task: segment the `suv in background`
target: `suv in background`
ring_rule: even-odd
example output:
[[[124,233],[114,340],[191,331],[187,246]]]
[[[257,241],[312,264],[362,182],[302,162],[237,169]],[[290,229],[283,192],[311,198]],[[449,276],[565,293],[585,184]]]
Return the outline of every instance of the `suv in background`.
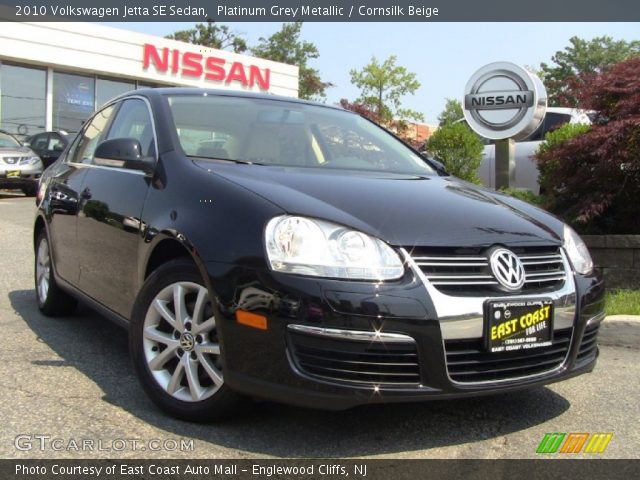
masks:
[[[35,196],[37,191],[38,183],[44,169],[42,161],[31,148],[22,144],[12,135],[7,132],[0,130],[0,189],[21,189],[26,196]]]
[[[531,190],[537,196],[540,192],[540,186],[538,182],[539,171],[534,158],[540,144],[544,139],[545,134],[557,128],[566,123],[583,123],[590,124],[591,120],[585,111],[575,109],[558,107],[549,107],[541,125],[526,140],[515,143],[515,160],[516,164],[515,175],[515,188]],[[495,189],[495,146],[493,142],[484,147],[482,163],[478,172],[483,185]]]
[[[67,146],[70,138],[68,132],[62,131],[52,131],[39,133],[28,138],[27,141],[32,149],[36,152],[41,159],[45,168],[54,163]]]

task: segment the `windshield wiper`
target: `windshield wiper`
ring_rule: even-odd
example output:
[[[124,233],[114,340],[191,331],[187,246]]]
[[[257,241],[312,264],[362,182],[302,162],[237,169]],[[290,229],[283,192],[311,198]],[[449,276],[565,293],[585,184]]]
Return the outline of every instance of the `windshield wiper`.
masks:
[[[256,162],[241,160],[223,158],[207,156],[192,155],[188,155],[188,157],[193,158],[201,159],[214,160],[229,162],[246,165],[257,165],[264,166],[268,164]]]

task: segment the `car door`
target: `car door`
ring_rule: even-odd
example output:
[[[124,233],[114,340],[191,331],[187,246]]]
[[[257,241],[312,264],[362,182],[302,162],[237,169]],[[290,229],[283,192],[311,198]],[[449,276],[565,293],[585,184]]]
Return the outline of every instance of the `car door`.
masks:
[[[88,165],[98,142],[104,133],[115,107],[110,106],[100,111],[91,119],[87,123],[75,139],[72,145],[66,154],[65,159],[57,165],[47,189],[47,197],[49,217],[49,232],[54,259],[54,264],[58,275],[76,287],[79,281],[79,258],[77,252],[77,221],[83,199],[82,188]]]
[[[77,226],[78,252],[80,263],[80,288],[93,298],[114,311],[128,318],[136,295],[138,269],[137,260],[139,243],[143,226],[141,220],[142,210],[151,180],[140,171],[121,168],[100,159],[92,158],[91,165],[84,180],[82,192],[84,196]],[[119,138],[133,138],[139,141],[145,154],[155,158],[156,142],[150,108],[145,99],[135,97],[123,100],[118,105],[118,110],[103,140]]]
[[[59,133],[53,132],[48,135],[46,149],[40,154],[39,154],[43,162],[45,168],[49,167],[53,163],[57,160],[63,151],[66,146],[66,141]]]

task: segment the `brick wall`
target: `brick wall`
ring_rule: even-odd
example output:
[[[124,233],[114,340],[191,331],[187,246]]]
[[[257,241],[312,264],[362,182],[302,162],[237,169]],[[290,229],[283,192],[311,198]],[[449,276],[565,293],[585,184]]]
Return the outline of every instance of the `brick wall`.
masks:
[[[627,288],[640,289],[640,235],[582,235],[583,239],[587,245],[593,258],[596,268],[603,272],[607,289]]]

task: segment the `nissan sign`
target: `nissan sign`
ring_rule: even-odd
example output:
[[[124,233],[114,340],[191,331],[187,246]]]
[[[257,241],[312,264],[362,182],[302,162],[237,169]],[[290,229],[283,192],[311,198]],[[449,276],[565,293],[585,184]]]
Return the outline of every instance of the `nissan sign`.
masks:
[[[547,101],[546,89],[538,77],[519,66],[508,62],[496,62],[484,66],[474,73],[466,85],[464,99],[464,116],[470,127],[478,134],[488,139],[497,140],[512,138],[516,140],[524,139],[536,130],[545,116]]]

